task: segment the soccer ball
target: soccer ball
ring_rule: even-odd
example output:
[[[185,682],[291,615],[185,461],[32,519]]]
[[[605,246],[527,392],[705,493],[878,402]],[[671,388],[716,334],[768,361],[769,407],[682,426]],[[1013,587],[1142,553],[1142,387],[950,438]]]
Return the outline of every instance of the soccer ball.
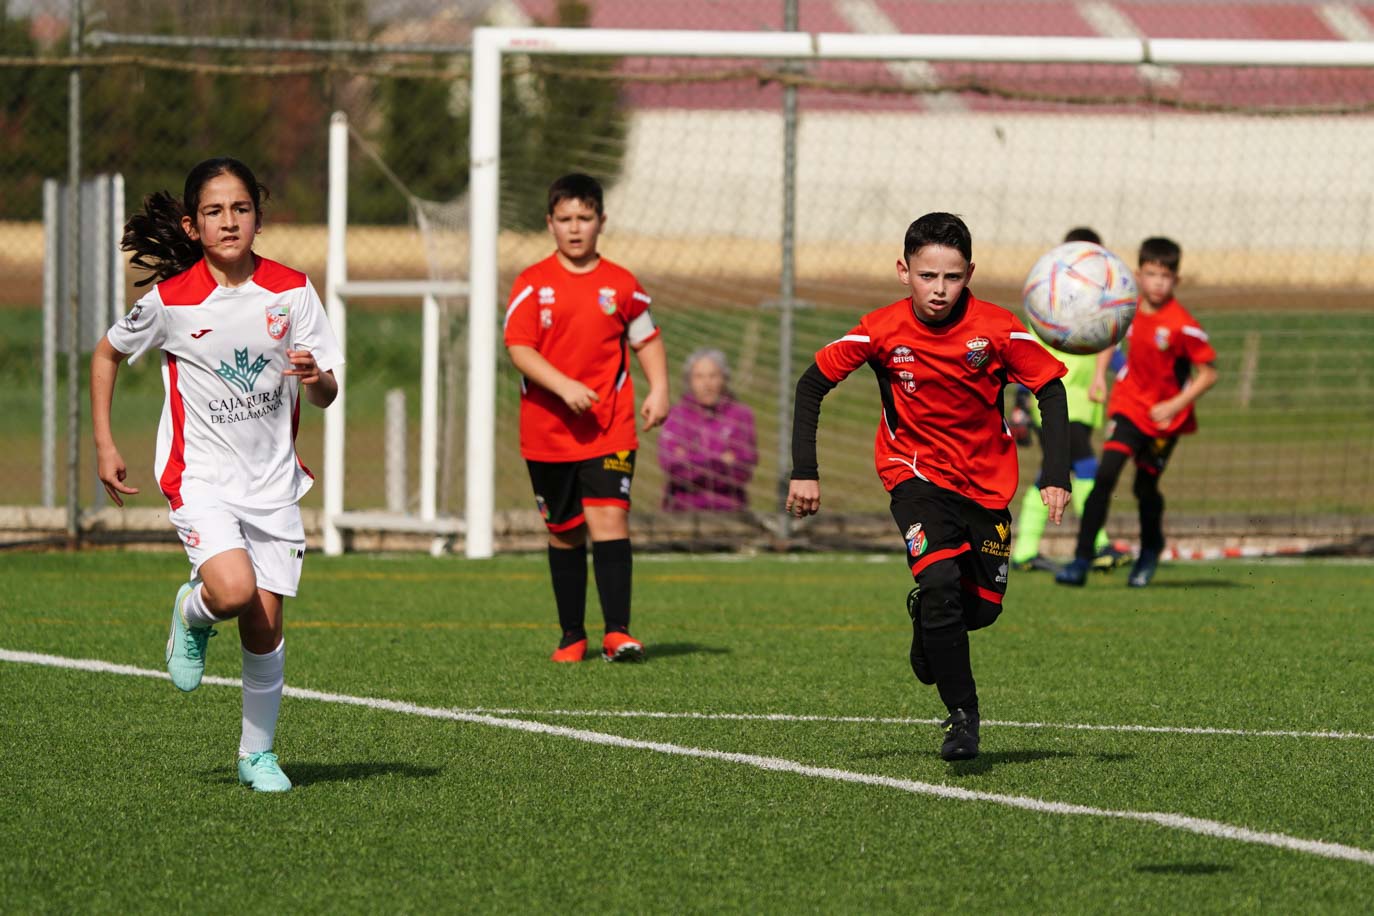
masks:
[[[1101,246],[1090,242],[1067,242],[1053,249],[1039,259],[1028,274],[1023,287],[1023,305],[1029,324],[1047,345],[1063,352],[1074,354],[1096,353],[1114,345],[1124,337],[1136,312],[1138,289],[1131,270],[1121,259]]]

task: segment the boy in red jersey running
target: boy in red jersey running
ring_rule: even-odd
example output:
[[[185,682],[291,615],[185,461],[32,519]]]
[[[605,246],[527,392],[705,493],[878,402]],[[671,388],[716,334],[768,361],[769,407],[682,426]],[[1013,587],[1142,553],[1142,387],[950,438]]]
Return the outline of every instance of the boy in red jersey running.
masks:
[[[514,282],[505,317],[504,341],[513,364],[521,373],[520,442],[539,509],[549,531],[548,559],[562,637],[551,659],[556,662],[580,662],[586,654],[585,606],[587,581],[586,542],[590,534],[594,572],[605,625],[601,656],[609,661],[641,660],[645,647],[629,634],[632,561],[628,519],[637,440],[628,352],[634,349],[650,387],[639,412],[646,431],[662,423],[669,409],[666,350],[648,311],[650,299],[631,272],[600,256],[596,243],[605,223],[602,187],[593,177],[573,172],[556,180],[549,189],[546,222],[557,248],[553,254],[523,271]]]
[[[1058,584],[1084,586],[1092,559],[1094,534],[1106,523],[1110,498],[1127,459],[1134,459],[1137,467],[1133,489],[1138,502],[1141,533],[1140,552],[1128,578],[1129,587],[1145,587],[1151,582],[1165,543],[1162,527],[1164,501],[1158,483],[1180,435],[1196,431],[1193,403],[1216,383],[1215,352],[1197,321],[1174,298],[1181,258],[1181,246],[1166,237],[1150,237],[1140,245],[1137,276],[1141,300],[1126,338],[1127,361],[1118,375],[1108,403],[1107,439],[1093,490],[1083,510],[1075,558],[1055,576]],[[1099,376],[1105,376],[1106,360],[1098,361]],[[1106,385],[1102,377],[1093,386]]]
[[[1035,393],[1041,412],[1045,455],[1040,490],[1051,520],[1059,525],[1069,496],[1068,404],[1061,378],[1066,371],[1011,312],[975,298],[966,287],[973,273],[971,234],[959,216],[930,212],[910,225],[896,270],[910,296],[868,314],[849,333],[825,346],[797,383],[793,433],[793,467],[786,508],[800,517],[817,513],[821,504],[815,442],[821,399],[856,368],[868,364],[878,377],[882,411],[874,448],[878,473],[891,498],[891,512],[906,542],[907,561],[917,585],[907,599],[914,629],[909,660],[919,681],[935,685],[947,709],[941,755],[946,760],[970,759],[978,754],[980,715],[969,650],[968,632],[992,624],[1001,612],[1009,571],[1010,502],[1018,482],[1016,444],[1003,417],[1003,387],[1018,382]]]

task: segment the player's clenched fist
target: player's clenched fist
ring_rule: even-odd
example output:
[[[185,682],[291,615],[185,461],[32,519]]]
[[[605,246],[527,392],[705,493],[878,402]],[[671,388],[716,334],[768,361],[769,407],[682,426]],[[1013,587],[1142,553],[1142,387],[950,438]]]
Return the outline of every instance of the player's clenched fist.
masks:
[[[819,484],[818,480],[791,480],[785,506],[787,513],[799,518],[815,514],[819,511],[820,503],[820,495]]]

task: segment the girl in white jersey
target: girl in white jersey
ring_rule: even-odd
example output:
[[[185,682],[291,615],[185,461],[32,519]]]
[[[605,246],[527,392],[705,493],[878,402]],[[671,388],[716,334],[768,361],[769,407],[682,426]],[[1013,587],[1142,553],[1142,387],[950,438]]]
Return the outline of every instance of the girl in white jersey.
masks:
[[[156,284],[101,340],[92,359],[91,402],[99,477],[116,505],[140,490],[126,483],[127,470],[110,431],[113,388],[122,361],[160,350],[165,393],[155,460],[156,479],[191,563],[190,581],[177,590],[165,658],[173,683],[184,692],[196,689],[203,675],[206,649],[215,624],[237,617],[242,653],[243,714],[238,767],[239,781],[259,791],[287,791],[292,787],[272,751],[283,686],[284,654],[282,627],[284,597],[296,595],[306,542],[298,502],[314,480],[295,454],[294,440],[301,396],[321,409],[330,405],[339,390],[332,370],[344,361],[317,294],[304,274],[254,254],[251,246],[261,227],[262,188],[247,165],[227,157],[199,162],[188,175],[181,202],[165,191],[153,195],[127,224],[121,248],[134,253],[131,264],[151,270]]]

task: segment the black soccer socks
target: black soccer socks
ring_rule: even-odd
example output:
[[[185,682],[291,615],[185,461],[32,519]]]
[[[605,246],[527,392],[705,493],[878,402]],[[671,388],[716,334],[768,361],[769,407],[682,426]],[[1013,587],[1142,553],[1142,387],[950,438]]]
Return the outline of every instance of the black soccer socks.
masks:
[[[629,632],[632,576],[632,562],[631,541],[627,538],[617,540],[594,542],[592,546],[594,573],[607,632]]]
[[[585,637],[585,612],[587,581],[586,546],[582,545],[571,549],[548,548],[548,557],[555,600],[560,624],[567,644]]]

